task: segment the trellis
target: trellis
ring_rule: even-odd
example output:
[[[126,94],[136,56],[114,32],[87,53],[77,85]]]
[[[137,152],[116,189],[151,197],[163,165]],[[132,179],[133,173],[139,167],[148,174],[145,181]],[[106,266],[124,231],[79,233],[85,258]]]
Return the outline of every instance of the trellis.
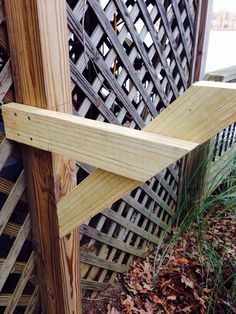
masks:
[[[193,51],[194,29],[197,7],[194,1],[100,1],[91,1],[68,2],[68,13],[69,37],[73,101],[76,115],[137,129],[142,128],[147,124],[187,88],[189,81]],[[94,217],[85,225],[80,228],[81,236],[81,246],[82,276],[87,283],[93,281],[92,290],[101,290],[116,277],[116,273],[125,271],[134,256],[143,256],[148,253],[146,248],[155,244],[168,223],[176,207],[178,195],[178,187],[181,171],[181,161],[179,161],[107,209],[101,214]],[[92,167],[79,163],[78,180],[81,181],[87,174],[93,171]]]
[[[71,62],[72,94],[75,115],[137,129],[142,128],[163,110],[189,86],[193,60],[195,56],[193,49],[197,29],[196,27],[198,2],[190,0],[162,1],[100,1],[89,0],[69,1],[67,9],[69,30],[68,37]],[[87,296],[93,291],[103,290],[115,278],[117,273],[126,271],[134,256],[141,257],[147,255],[147,248],[155,244],[168,223],[176,208],[183,162],[179,161],[141,186],[131,193],[91,219],[81,227],[81,240],[82,284]],[[17,306],[18,311],[33,312],[38,303],[39,293],[33,277],[34,267],[30,237],[30,225],[24,189],[24,182],[20,155],[16,145],[5,139],[2,132],[0,151],[0,166],[5,167],[0,176],[0,195],[5,202],[0,213],[0,221],[6,221],[0,238],[4,243],[9,242],[8,253],[1,250],[0,271],[5,275],[0,280],[4,285],[0,295],[0,311],[4,309],[10,313]],[[1,26],[0,49],[1,56],[0,73],[1,80],[0,93],[2,102],[7,103],[14,100],[10,62],[2,2],[0,2],[0,22]],[[82,181],[95,168],[78,162],[78,182]],[[7,162],[12,155],[17,165],[13,177],[9,178],[6,172]],[[11,282],[14,275],[15,287],[7,285],[7,281]],[[27,254],[20,255],[21,247],[26,248]],[[3,208],[7,208],[8,216],[3,215]],[[11,202],[11,207],[7,206],[7,202]],[[17,252],[13,243],[18,247]]]

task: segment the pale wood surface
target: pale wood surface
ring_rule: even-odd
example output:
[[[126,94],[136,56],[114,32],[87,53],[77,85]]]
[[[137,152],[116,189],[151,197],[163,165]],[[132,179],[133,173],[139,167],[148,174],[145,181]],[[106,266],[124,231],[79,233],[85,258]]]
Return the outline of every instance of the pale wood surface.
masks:
[[[91,164],[101,169],[121,175],[139,181],[145,181],[171,164],[177,159],[179,159],[197,146],[199,144],[190,142],[138,130],[131,129],[106,123],[78,117],[67,114],[35,108],[15,103],[11,103],[3,106],[3,114],[6,133],[7,138],[38,148],[73,158],[85,163]]]
[[[58,227],[56,209],[56,201],[72,189],[75,183],[75,163],[71,160],[37,150],[24,148],[23,156],[25,169],[29,204],[33,229],[33,235],[40,294],[44,313],[80,313],[79,266],[79,239],[77,230],[69,235],[71,236],[58,241]],[[72,113],[71,102],[67,29],[65,0],[54,0],[50,1],[42,0],[14,0],[10,1],[4,0],[14,84],[17,101],[31,106]]]
[[[200,82],[193,85],[168,108],[164,111],[143,130],[145,131],[191,141],[201,144],[225,127],[232,123],[236,120],[235,102],[236,92],[236,84],[208,82]],[[98,169],[88,177],[69,194],[58,202],[58,212],[60,231],[61,236],[65,234],[114,202],[141,184],[139,181],[132,180]]]

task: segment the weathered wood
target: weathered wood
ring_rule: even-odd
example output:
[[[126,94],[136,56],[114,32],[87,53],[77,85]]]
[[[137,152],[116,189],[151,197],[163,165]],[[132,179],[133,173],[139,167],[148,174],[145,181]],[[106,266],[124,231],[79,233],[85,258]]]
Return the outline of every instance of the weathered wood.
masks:
[[[93,103],[109,122],[114,124],[121,125],[121,124],[115,115],[105,106],[103,101],[99,95],[95,92],[93,88],[72,62],[70,62],[71,76],[72,80],[76,83],[87,96],[89,100]]]
[[[169,105],[168,99],[167,99],[166,95],[161,87],[158,76],[153,67],[151,60],[150,60],[143,44],[141,41],[132,21],[129,16],[129,14],[127,10],[127,8],[124,2],[120,0],[117,0],[116,3],[124,21],[133,39],[145,65],[151,77],[152,81],[158,92],[165,106]],[[158,115],[156,111],[156,115],[154,111],[155,116]]]
[[[0,235],[1,235],[11,215],[21,196],[25,189],[25,182],[24,171],[22,171],[22,172],[18,178],[11,191],[0,212]]]
[[[16,224],[14,223],[8,222],[4,229],[2,234],[8,235],[8,236],[12,237],[16,237],[19,231],[21,226],[20,224]],[[27,237],[30,238],[30,235]]]
[[[132,80],[137,87],[144,100],[153,116],[156,116],[157,114],[156,108],[155,108],[150,100],[150,98],[143,87],[142,83],[138,78],[134,68],[126,54],[122,46],[118,40],[117,42],[117,36],[106,16],[107,15],[104,15],[101,7],[99,3],[95,1],[91,1],[89,0],[89,2],[101,23],[102,27],[105,28],[106,32],[110,39],[117,53],[122,60],[123,63]],[[127,27],[127,22],[126,25]]]
[[[145,255],[146,250],[143,250],[137,249],[127,245],[121,241],[114,238],[108,236],[104,233],[100,231],[98,231],[89,226],[85,225],[82,225],[80,228],[80,232],[85,235],[90,236],[94,239],[100,241],[125,252],[132,254],[139,257],[144,257]]]
[[[12,295],[11,299],[6,308],[4,313],[9,314],[13,313],[16,307],[24,289],[26,284],[30,278],[34,269],[35,264],[34,261],[34,256],[32,252],[31,255],[23,271],[15,289]]]
[[[100,267],[117,272],[123,273],[124,272],[128,271],[128,267],[125,265],[119,264],[112,262],[106,260],[98,256],[90,254],[85,252],[81,252],[81,256],[80,258],[81,262],[86,263],[90,264],[88,265],[93,265],[99,267]]]
[[[200,82],[195,84],[174,102],[171,107],[164,111],[144,129],[144,131],[171,136],[202,143],[210,138],[220,130],[236,120],[235,103],[236,87],[225,83]],[[76,226],[103,209],[129,192],[140,184],[138,181],[132,180],[97,169],[93,174],[88,177],[68,195],[61,200],[58,204],[58,214],[61,234],[65,234]]]
[[[192,64],[190,79],[191,84],[199,80],[203,79],[205,72],[206,59],[210,32],[211,21],[213,9],[213,0],[200,0],[198,6],[197,17],[195,25],[195,40],[193,45]]]
[[[4,82],[4,84],[0,84],[0,100],[1,102],[7,93],[12,83],[12,78],[10,66],[10,59],[5,65],[0,74],[0,82]]]
[[[228,150],[227,151],[227,152],[220,157],[216,158],[210,165],[209,170],[206,175],[206,183],[205,181],[206,187],[204,188],[211,192],[221,184],[230,174],[235,168],[236,164],[236,144],[234,144],[234,146]]]
[[[185,51],[185,54],[187,58],[188,64],[190,64],[191,60],[191,56],[189,47],[187,46],[188,42],[187,41],[186,32],[183,26],[183,24],[180,11],[178,5],[177,1],[175,0],[173,1],[172,2],[173,10],[176,18],[182,41],[183,46]]]
[[[80,313],[80,299],[79,292],[78,231],[73,232],[68,237],[58,241],[58,228],[56,210],[56,200],[67,193],[74,186],[75,178],[75,165],[72,161],[34,149],[24,148],[23,154],[31,219],[34,226],[33,231],[34,246],[36,257],[39,287],[44,313]],[[5,7],[14,84],[16,93],[16,100],[28,105],[70,113],[72,111],[71,104],[68,49],[67,42],[66,10],[64,0],[56,1],[41,1],[14,0],[5,2]]]
[[[18,255],[29,233],[30,229],[30,221],[29,214],[28,214],[10,250],[10,251],[7,256],[2,267],[1,266],[0,279],[0,291],[1,291],[6,280],[10,273]]]
[[[78,117],[58,112],[50,111],[23,105],[11,103],[3,106],[3,115],[6,134],[7,138],[38,148],[51,152],[60,154],[71,158],[78,159],[83,162],[94,165],[99,168],[108,171],[139,181],[145,181],[171,164],[177,159],[179,159],[196,147],[198,144],[177,139],[114,125],[106,123]]]
[[[25,313],[30,314],[34,314],[36,312],[35,309],[36,307],[37,309],[37,305],[39,302],[39,290],[37,285],[32,295],[29,300],[26,308]]]
[[[138,211],[145,217],[147,218],[154,223],[164,229],[166,228],[166,224],[160,219],[154,215],[151,211],[147,210],[146,207],[141,204],[134,199],[129,195],[123,197],[124,201],[128,204],[133,207]],[[156,199],[155,200],[156,202]]]
[[[15,183],[6,179],[2,177],[0,177],[0,191],[1,193],[9,195],[11,192],[12,188],[13,188]],[[25,191],[21,196],[20,201],[24,202],[25,204],[27,200],[26,201],[26,196]]]
[[[122,226],[140,236],[144,239],[145,239],[156,244],[159,243],[159,239],[155,236],[142,229],[138,226],[136,226],[128,220],[125,218],[119,215],[114,211],[110,209],[106,209],[103,211],[103,215],[118,223]]]
[[[191,30],[191,34],[193,37],[194,29],[194,24],[193,17],[191,11],[190,5],[188,0],[184,0],[184,2],[188,18],[190,30]]]
[[[127,98],[125,93],[121,87],[114,78],[114,77],[110,70],[106,64],[102,57],[94,46],[89,37],[86,33],[84,34],[81,24],[76,20],[71,9],[68,6],[68,19],[69,25],[73,30],[76,35],[82,44],[86,43],[85,44],[86,50],[91,59],[96,59],[96,64],[101,72],[107,80],[111,86],[114,91],[132,116],[140,128],[144,126],[144,122],[135,110],[130,100]],[[124,59],[127,59],[126,54]],[[85,36],[85,42],[83,41]],[[123,52],[123,47],[122,50]]]
[[[206,73],[205,77],[204,79],[208,81],[215,81],[224,82],[228,82],[232,81],[236,79],[236,66],[233,66],[225,68],[210,72]]]
[[[26,262],[22,262],[16,261],[13,266],[11,272],[11,273],[15,273],[20,274],[23,272],[26,265]],[[3,258],[0,258],[0,270],[1,268],[4,264],[7,261]]]
[[[164,52],[163,46],[162,46],[156,30],[150,16],[146,5],[143,0],[137,0],[138,4],[143,14],[144,21],[146,22],[147,26],[152,38],[154,44],[157,51],[164,70],[166,73],[167,78],[169,81],[176,98],[178,97],[179,93],[174,80],[172,74],[168,65],[166,59]]]
[[[173,37],[173,35],[165,10],[163,3],[157,0],[155,0],[155,3],[158,8],[166,33],[167,33],[171,48],[175,58],[176,63],[178,67],[179,72],[185,90],[187,87],[186,76],[183,70],[181,61],[177,51],[178,51],[176,43]]]
[[[0,192],[6,194],[10,194],[11,190],[14,185],[14,183],[9,181],[2,177],[0,177]]]
[[[11,294],[2,293],[1,295],[0,293],[0,306],[2,306],[6,307],[10,301],[12,296]],[[21,296],[18,302],[18,306],[22,306],[25,307],[27,306],[29,301],[30,301],[31,295],[21,295]]]
[[[97,282],[92,280],[82,279],[81,282],[82,288],[84,289],[96,291],[100,291],[106,289],[109,285],[109,283]]]
[[[10,155],[12,151],[12,143],[5,138],[0,144],[0,171],[1,171],[6,161]]]
[[[152,189],[151,190],[147,184],[144,184],[142,187],[142,188],[147,194],[148,195],[161,206],[164,210],[168,212],[170,216],[173,216],[174,212],[168,205],[160,196],[156,195],[156,194]]]
[[[1,24],[4,18],[3,4],[3,0],[0,0],[0,22]]]

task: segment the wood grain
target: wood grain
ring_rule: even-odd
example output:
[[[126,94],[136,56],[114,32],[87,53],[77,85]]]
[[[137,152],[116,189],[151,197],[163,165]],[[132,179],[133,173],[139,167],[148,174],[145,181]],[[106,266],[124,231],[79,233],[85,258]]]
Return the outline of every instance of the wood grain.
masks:
[[[12,103],[3,106],[3,115],[6,134],[7,138],[38,148],[73,158],[85,163],[91,164],[101,169],[127,177],[139,181],[145,181],[171,164],[177,159],[179,159],[196,147],[199,144],[147,132],[127,128],[106,123],[78,117],[67,114],[30,107],[29,106]]]
[[[34,246],[42,307],[44,313],[80,313],[79,266],[78,251],[79,247],[78,240],[78,231],[74,232],[62,240],[58,241],[58,223],[56,211],[56,201],[72,189],[75,183],[75,163],[70,160],[35,149],[23,147],[23,155],[29,204],[33,229]],[[17,101],[31,106],[71,113],[71,103],[67,38],[66,9],[64,0],[55,0],[49,1],[43,0],[12,0],[4,2],[5,8],[14,83]]]
[[[203,143],[224,128],[236,120],[235,102],[236,92],[236,84],[208,82],[200,82],[193,85],[168,108],[164,111],[147,126],[144,131],[170,136],[199,143]],[[98,169],[89,176],[68,195],[58,202],[58,212],[60,231],[60,236],[65,234],[114,202],[141,184],[140,182],[109,173],[103,170]]]

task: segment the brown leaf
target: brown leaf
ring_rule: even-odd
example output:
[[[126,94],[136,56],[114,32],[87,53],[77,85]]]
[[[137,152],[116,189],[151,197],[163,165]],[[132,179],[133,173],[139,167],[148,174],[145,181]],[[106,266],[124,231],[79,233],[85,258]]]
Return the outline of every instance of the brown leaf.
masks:
[[[108,303],[107,310],[107,314],[123,314],[119,311],[114,307],[109,304]]]
[[[157,304],[161,304],[162,306],[163,303],[161,299],[155,294],[154,293],[150,293],[150,296],[152,301]]]
[[[152,291],[153,290],[153,286],[149,284],[145,283],[143,283],[143,288],[147,289],[148,291]]]
[[[184,284],[192,289],[194,288],[194,283],[189,279],[185,276],[183,275],[181,275],[181,282],[184,283]]]
[[[167,300],[172,300],[172,301],[176,300],[177,296],[175,295],[169,295],[168,297],[167,295]]]
[[[146,310],[148,314],[153,314],[157,312],[153,312],[157,309],[157,305],[152,303],[151,302],[147,300],[144,305],[145,306],[145,310]]]
[[[190,260],[184,257],[182,258],[180,258],[176,260],[176,263],[179,264],[189,264],[192,262]]]
[[[170,285],[171,281],[171,279],[167,280],[161,283],[160,286],[161,289],[165,288],[165,287]]]
[[[187,306],[180,310],[183,312],[186,313],[190,313],[192,310],[192,305],[188,306]]]

